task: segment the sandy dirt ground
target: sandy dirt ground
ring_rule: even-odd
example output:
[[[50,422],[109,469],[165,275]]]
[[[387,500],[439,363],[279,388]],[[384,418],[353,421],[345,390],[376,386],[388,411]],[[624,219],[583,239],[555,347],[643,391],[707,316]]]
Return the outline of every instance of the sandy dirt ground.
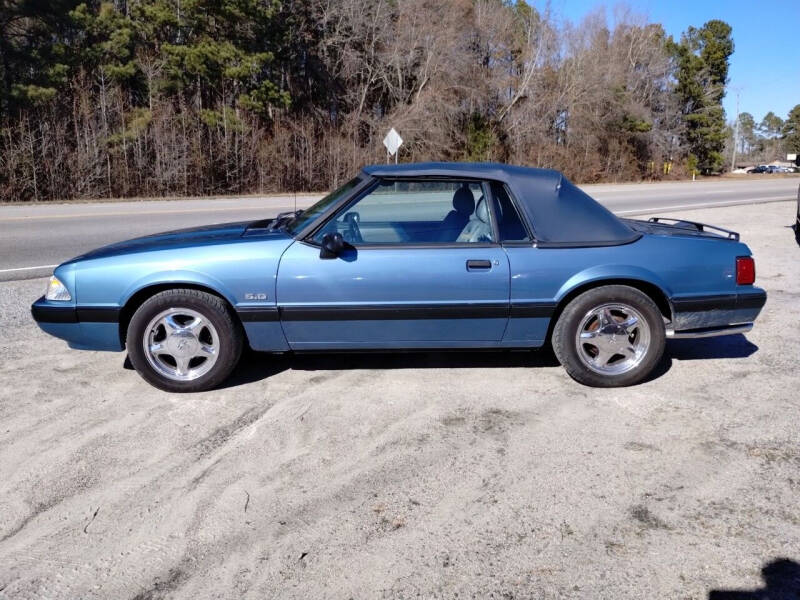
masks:
[[[800,589],[800,564],[774,560],[800,561],[800,335],[800,250],[793,234],[794,203],[689,211],[683,216],[738,230],[756,254],[758,281],[770,298],[752,334],[713,339],[671,341],[655,379],[633,388],[602,390],[579,386],[545,353],[382,354],[290,357],[250,354],[226,389],[195,395],[172,395],[154,390],[124,365],[125,354],[77,352],[38,331],[28,312],[29,303],[42,293],[44,280],[0,283],[0,598],[344,598],[724,598],[713,590],[757,590]]]

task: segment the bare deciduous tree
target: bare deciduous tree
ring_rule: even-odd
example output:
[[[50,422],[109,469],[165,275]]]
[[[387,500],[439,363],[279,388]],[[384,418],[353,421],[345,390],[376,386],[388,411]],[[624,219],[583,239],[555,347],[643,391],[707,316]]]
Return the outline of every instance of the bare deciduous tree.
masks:
[[[662,164],[679,155],[682,117],[673,92],[674,67],[662,28],[618,10],[610,26],[599,12],[576,24],[563,24],[526,4],[491,0],[295,0],[264,9],[248,21],[222,12],[211,27],[208,13],[158,12],[133,3],[112,22],[130,25],[129,33],[98,42],[111,63],[78,62],[57,95],[23,105],[4,117],[0,140],[0,200],[106,196],[154,196],[330,188],[365,164],[386,160],[381,140],[391,125],[403,134],[402,160],[498,160],[560,169],[579,182],[664,176]],[[63,43],[79,57],[89,37]],[[204,28],[225,40],[195,35]]]

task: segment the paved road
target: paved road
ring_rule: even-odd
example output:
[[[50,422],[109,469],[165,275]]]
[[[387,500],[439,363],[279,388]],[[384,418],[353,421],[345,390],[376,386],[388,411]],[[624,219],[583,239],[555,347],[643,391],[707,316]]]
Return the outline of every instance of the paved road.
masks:
[[[669,211],[672,217],[679,211],[692,209],[789,200],[796,198],[800,177],[788,177],[779,179],[749,180],[728,180],[709,182],[678,182],[647,184],[597,185],[581,186],[584,190],[617,214],[623,216],[663,210]]]
[[[309,206],[319,196],[289,196],[164,201],[26,205],[0,206],[0,281],[39,277],[48,274],[54,265],[93,248],[124,239],[157,232],[205,224],[271,217],[279,212]],[[628,215],[657,211],[673,216],[695,208],[795,199],[800,178],[766,179],[762,180],[606,185],[583,186],[585,190],[617,214]]]
[[[670,342],[652,381],[628,388],[592,389],[574,383],[548,352],[377,353],[282,356],[250,352],[224,388],[186,396],[159,392],[124,366],[124,353],[75,351],[39,330],[30,316],[29,303],[43,292],[44,279],[0,284],[0,600],[140,598],[182,600],[213,598],[534,598],[639,600],[643,598],[796,598],[800,537],[800,452],[797,309],[800,293],[792,202],[692,211],[692,217],[742,232],[757,258],[758,283],[770,297],[751,334]]]

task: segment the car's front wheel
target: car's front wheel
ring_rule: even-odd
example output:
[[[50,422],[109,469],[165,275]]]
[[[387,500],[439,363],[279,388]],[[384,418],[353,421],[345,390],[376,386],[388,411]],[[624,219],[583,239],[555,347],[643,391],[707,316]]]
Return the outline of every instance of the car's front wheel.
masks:
[[[665,328],[662,316],[656,304],[646,294],[630,286],[610,285],[592,289],[576,297],[566,306],[553,330],[552,344],[556,356],[572,378],[583,384],[596,387],[617,387],[638,384],[649,375],[662,357],[665,345]]]
[[[137,372],[152,385],[166,391],[175,392],[194,392],[208,390],[218,385],[230,375],[239,360],[243,344],[243,335],[240,326],[223,299],[208,293],[191,289],[174,289],[158,293],[143,303],[133,315],[127,331],[127,347],[130,360]]]

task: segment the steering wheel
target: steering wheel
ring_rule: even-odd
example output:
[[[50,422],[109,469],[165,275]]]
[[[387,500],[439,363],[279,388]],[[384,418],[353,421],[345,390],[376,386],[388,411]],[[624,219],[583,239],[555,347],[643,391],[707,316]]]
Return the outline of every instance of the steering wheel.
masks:
[[[352,243],[361,243],[363,240],[359,226],[360,216],[358,212],[353,211],[348,213],[344,216],[344,220],[347,225],[347,233],[348,241]]]

